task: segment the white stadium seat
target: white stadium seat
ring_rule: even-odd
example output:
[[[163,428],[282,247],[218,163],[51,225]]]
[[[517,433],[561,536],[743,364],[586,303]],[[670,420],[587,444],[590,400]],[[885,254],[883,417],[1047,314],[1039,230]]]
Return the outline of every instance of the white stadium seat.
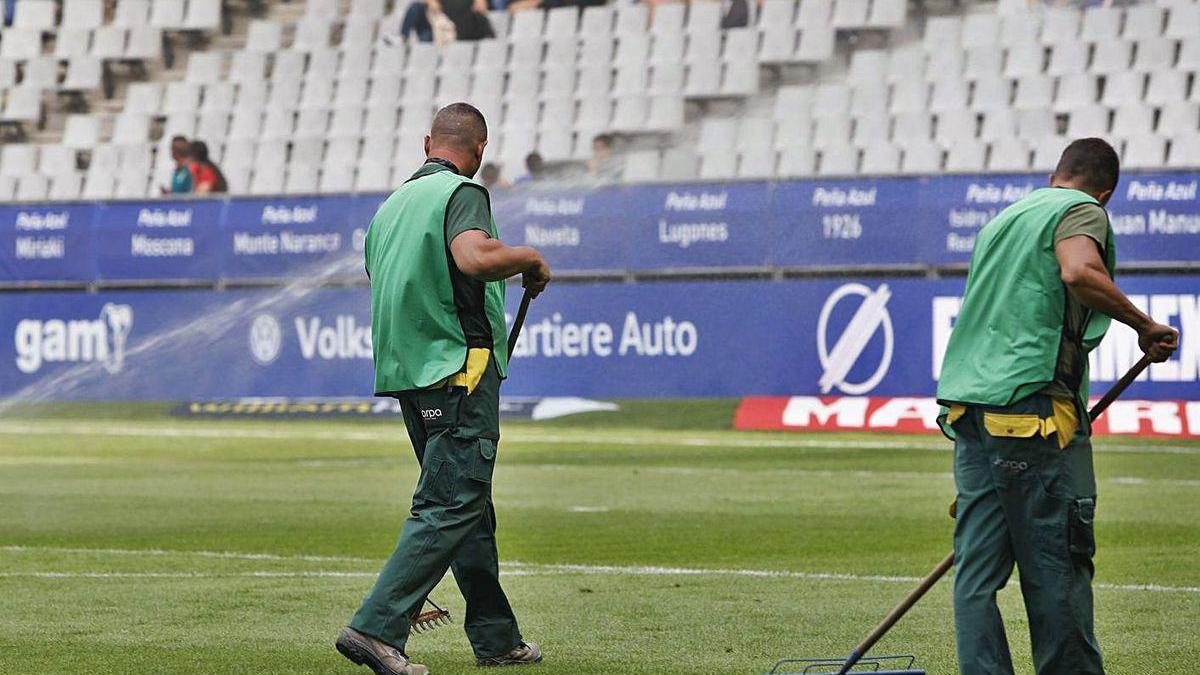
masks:
[[[85,28],[60,28],[55,39],[54,56],[59,59],[67,59],[89,55],[92,47],[92,30]]]
[[[6,59],[24,60],[39,57],[42,52],[42,33],[41,29],[21,28],[14,27],[4,30],[0,46],[0,56]]]
[[[1173,168],[1193,168],[1200,167],[1200,134],[1192,134],[1172,137],[1166,165]]]
[[[940,146],[932,143],[915,143],[904,148],[901,170],[902,173],[917,174],[928,174],[940,172],[942,168],[943,152]]]
[[[262,52],[273,52],[279,50],[282,46],[282,38],[283,32],[281,24],[275,22],[263,20],[253,20],[249,27],[245,47],[247,51]]]
[[[49,190],[49,180],[44,176],[35,174],[22,176],[17,179],[17,186],[15,195],[15,199],[19,201],[41,201],[47,198]]]
[[[861,168],[861,173],[869,175],[888,175],[898,173],[900,169],[901,159],[901,148],[885,143],[875,143],[864,147]]]
[[[185,8],[185,0],[154,0],[151,4],[149,24],[155,27],[166,30],[176,30],[184,28]]]
[[[64,0],[61,27],[65,29],[85,29],[90,30],[100,27],[104,22],[104,0]]]
[[[13,28],[41,31],[53,29],[56,25],[56,16],[57,10],[55,0],[21,0],[15,3],[15,16],[12,23]]]
[[[222,16],[222,0],[188,0],[187,11],[182,26],[192,30],[215,30],[220,27]]]
[[[117,0],[113,21],[114,25],[128,28],[145,24],[149,21],[150,9],[150,0]]]
[[[0,114],[0,119],[8,121],[25,122],[33,122],[38,120],[42,113],[42,90],[35,87],[19,86],[8,90],[3,110]]]
[[[1085,10],[1080,35],[1081,39],[1089,42],[1096,43],[1108,40],[1113,40],[1118,38],[1124,10],[1115,7],[1092,6]]]
[[[209,84],[221,81],[224,58],[222,53],[216,52],[196,52],[189,57],[185,79],[190,83]]]
[[[72,58],[68,63],[64,79],[59,90],[82,92],[101,89],[103,81],[103,64],[100,59],[84,56]]]
[[[1030,167],[1031,152],[1029,147],[1023,139],[1009,138],[1001,139],[992,144],[989,155],[987,169],[991,171],[1006,172],[1020,172],[1027,171]]]

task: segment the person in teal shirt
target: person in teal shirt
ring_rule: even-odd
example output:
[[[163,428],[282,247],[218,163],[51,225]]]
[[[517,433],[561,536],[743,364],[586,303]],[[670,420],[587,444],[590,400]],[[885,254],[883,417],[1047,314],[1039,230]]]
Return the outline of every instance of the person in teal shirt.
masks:
[[[176,165],[171,177],[170,194],[189,194],[193,192],[194,184],[191,156],[191,144],[184,136],[176,136],[172,138],[170,149],[171,156]]]
[[[487,141],[487,124],[477,108],[458,102],[439,111],[425,140],[426,162],[380,206],[369,227],[364,252],[371,288],[372,339],[376,395],[397,397],[421,471],[410,513],[394,550],[372,589],[336,642],[337,649],[352,662],[370,667],[377,675],[427,675],[427,667],[411,663],[405,651],[412,619],[449,568],[466,600],[465,630],[479,666],[523,665],[542,661],[540,646],[524,640],[499,578],[495,512],[492,502],[492,481],[499,439],[499,388],[507,372],[508,344],[504,311],[505,280],[518,274],[531,294],[539,294],[551,277],[541,253],[527,246],[508,246],[499,241],[486,187],[473,179],[480,166]]]
[[[1116,250],[1105,206],[1118,184],[1119,162],[1115,150],[1101,138],[1078,139],[1066,148],[1047,186],[1007,208],[980,231],[972,256],[963,303],[946,351],[936,397],[945,409],[938,422],[955,443],[956,504],[954,608],[959,666],[962,675],[1013,675],[1013,665],[995,594],[1006,585],[1015,565],[1019,569],[1037,675],[1103,675],[1104,669],[1094,630],[1092,591],[1096,491],[1087,412],[1089,351],[1099,344],[1112,318],[1137,330],[1140,346],[1156,363],[1168,359],[1176,347],[1177,332],[1154,321],[1131,302],[1115,285]]]

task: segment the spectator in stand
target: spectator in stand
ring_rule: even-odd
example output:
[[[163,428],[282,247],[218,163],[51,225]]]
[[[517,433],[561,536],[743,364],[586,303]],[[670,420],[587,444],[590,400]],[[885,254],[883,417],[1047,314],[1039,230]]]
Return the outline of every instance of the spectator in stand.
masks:
[[[533,182],[541,179],[544,175],[545,170],[544,161],[540,154],[536,151],[528,154],[525,160],[527,173],[514,181],[514,185],[519,184]]]
[[[495,33],[487,16],[488,7],[487,0],[414,0],[405,11],[401,27],[401,37],[407,40],[411,34],[415,33],[419,41],[426,42],[436,41],[440,44],[455,40],[473,41],[495,37]]]
[[[207,144],[201,141],[194,141],[191,145],[191,152],[194,186],[193,192],[197,194],[224,193],[228,191],[228,186],[222,171],[210,160]]]
[[[191,145],[186,137],[180,135],[172,138],[170,149],[170,153],[175,164],[175,168],[172,174],[170,186],[161,188],[162,194],[188,194],[193,191],[194,180],[191,157]]]
[[[487,163],[480,169],[479,180],[488,190],[503,189],[511,187],[508,182],[502,178],[500,168],[496,163]]]
[[[487,0],[429,0],[431,9],[441,12],[450,19],[454,26],[456,39],[471,41],[494,38],[495,34],[487,15],[488,9]]]
[[[721,29],[742,28],[747,27],[750,23],[750,3],[746,0],[731,0],[726,6],[720,25]]]
[[[609,180],[615,180],[619,178],[620,172],[620,167],[613,157],[613,136],[609,134],[599,134],[594,137],[592,144],[593,155],[587,162],[588,171],[594,177]]]
[[[415,33],[418,40],[422,42],[433,42],[433,27],[429,20],[429,15],[426,0],[415,0],[408,5],[403,17],[400,32],[402,38],[407,41],[410,35]]]

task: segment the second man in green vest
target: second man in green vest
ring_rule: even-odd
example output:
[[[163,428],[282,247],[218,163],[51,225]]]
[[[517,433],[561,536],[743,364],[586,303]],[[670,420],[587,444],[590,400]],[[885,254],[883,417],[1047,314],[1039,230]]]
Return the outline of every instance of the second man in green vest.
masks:
[[[1174,350],[1176,332],[1157,323],[1132,304],[1113,282],[1116,254],[1105,205],[1118,184],[1118,156],[1107,142],[1093,138],[1074,141],[1064,152],[1049,185],[1004,210],[980,232],[972,256],[963,303],[948,344],[937,393],[947,412],[940,419],[943,429],[955,442],[956,507],[954,608],[960,671],[964,675],[1013,675],[1013,666],[996,598],[1017,565],[1028,618],[1037,675],[1103,675],[1104,669],[1093,627],[1092,592],[1096,491],[1086,404],[1088,397],[1087,355],[1103,337],[1112,317],[1137,331],[1141,348],[1156,361],[1166,360]]]
[[[419,613],[429,593],[449,568],[466,600],[465,628],[479,666],[518,665],[541,661],[540,647],[524,641],[499,579],[491,484],[499,436],[499,386],[507,371],[508,349],[504,311],[505,279],[521,274],[525,288],[536,296],[551,279],[543,256],[531,247],[511,247],[499,242],[486,188],[474,180],[487,143],[487,127],[481,112],[466,103],[455,103],[438,112],[425,142],[426,163],[382,204],[370,224],[365,245],[366,267],[371,283],[372,325],[376,395],[397,397],[422,472],[398,543],[369,595],[337,641],[337,649],[353,662],[370,667],[377,675],[427,675],[428,668],[410,662],[405,651],[411,619]]]

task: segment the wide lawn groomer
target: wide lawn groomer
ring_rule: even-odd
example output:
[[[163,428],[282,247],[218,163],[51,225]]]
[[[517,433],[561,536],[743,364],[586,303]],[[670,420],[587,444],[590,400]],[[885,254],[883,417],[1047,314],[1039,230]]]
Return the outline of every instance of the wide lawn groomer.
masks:
[[[959,664],[962,675],[1006,675],[1014,672],[996,595],[1018,565],[1037,675],[1098,675],[1104,672],[1100,649],[1094,634],[1092,590],[1096,493],[1086,402],[1088,396],[1087,355],[1103,338],[1112,317],[1138,331],[1140,348],[1156,363],[1168,359],[1177,344],[1177,331],[1150,318],[1131,303],[1112,281],[1116,263],[1113,234],[1104,206],[1118,185],[1119,159],[1112,147],[1100,138],[1074,140],[1063,153],[1049,184],[1004,210],[980,231],[972,256],[963,303],[948,344],[937,393],[939,402],[949,409],[939,421],[955,443],[956,504],[954,609]]]
[[[499,386],[507,371],[508,350],[504,311],[505,279],[520,273],[528,293],[539,294],[551,278],[542,254],[530,247],[511,247],[499,242],[486,188],[471,179],[479,168],[487,141],[487,127],[481,112],[466,103],[455,103],[438,111],[425,142],[426,160],[423,166],[382,204],[370,224],[364,249],[371,286],[375,394],[397,397],[421,470],[411,509],[394,551],[359,610],[337,640],[337,650],[357,664],[369,666],[377,675],[426,675],[427,667],[411,663],[404,652],[412,620],[449,567],[466,601],[465,629],[479,665],[517,665],[541,661],[539,646],[523,641],[516,619],[500,583],[491,484],[499,433]]]

